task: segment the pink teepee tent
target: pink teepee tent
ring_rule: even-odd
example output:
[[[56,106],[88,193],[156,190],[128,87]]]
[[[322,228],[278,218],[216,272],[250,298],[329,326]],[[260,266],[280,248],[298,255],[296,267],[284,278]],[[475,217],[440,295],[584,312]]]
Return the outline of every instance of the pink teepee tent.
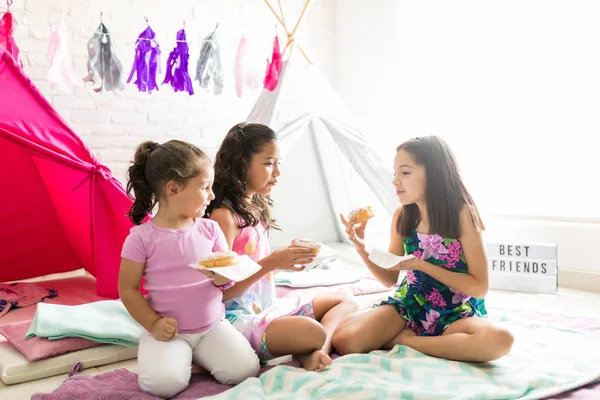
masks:
[[[23,279],[84,268],[97,278],[97,295],[113,298],[118,297],[117,280],[122,244],[132,225],[126,217],[131,201],[118,181],[112,177],[109,169],[101,164],[34,86],[8,52],[0,48],[0,184],[2,188],[0,192],[0,282]]]

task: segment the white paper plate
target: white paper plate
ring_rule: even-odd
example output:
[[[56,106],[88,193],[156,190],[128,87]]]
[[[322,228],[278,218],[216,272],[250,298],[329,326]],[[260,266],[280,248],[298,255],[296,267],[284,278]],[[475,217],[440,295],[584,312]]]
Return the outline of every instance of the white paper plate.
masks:
[[[323,245],[317,255],[311,263],[305,265],[305,271],[309,271],[315,267],[319,264],[329,259],[338,255],[339,253],[331,248],[327,246]]]
[[[262,268],[259,264],[250,259],[246,254],[242,256],[238,256],[238,263],[234,266],[211,268],[206,268],[198,264],[190,264],[189,267],[196,269],[211,271],[226,278],[236,282],[243,281],[257,272]]]
[[[412,255],[402,256],[398,256],[388,252],[380,250],[376,248],[371,248],[369,256],[369,260],[380,267],[385,269],[389,269],[395,266],[402,261],[410,259],[415,257]]]

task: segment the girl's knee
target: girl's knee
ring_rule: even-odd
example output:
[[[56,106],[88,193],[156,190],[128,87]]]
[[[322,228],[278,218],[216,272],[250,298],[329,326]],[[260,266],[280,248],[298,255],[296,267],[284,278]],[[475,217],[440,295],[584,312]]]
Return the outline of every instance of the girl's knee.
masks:
[[[345,304],[345,308],[348,313],[352,313],[358,311],[360,307],[359,308],[359,303],[358,303],[353,295],[347,292],[343,291],[342,293],[341,300],[341,304]]]
[[[495,327],[491,327],[480,334],[480,346],[486,350],[482,358],[481,362],[494,361],[508,354],[512,347],[514,340],[514,336],[507,329]]]
[[[332,338],[332,345],[335,350],[341,355],[360,353],[362,352],[362,348],[358,330],[352,324],[348,324],[339,326],[334,332]]]
[[[514,337],[511,332],[505,329],[501,328],[495,328],[494,337],[495,346],[498,350],[498,358],[503,356],[509,353],[511,349],[514,342]]]
[[[327,332],[323,325],[314,319],[306,317],[301,317],[304,319],[304,323],[302,327],[302,331],[300,334],[314,341],[316,349],[320,349],[326,341],[327,336]]]
[[[191,373],[191,366],[176,368],[163,364],[154,366],[154,368],[144,371],[140,370],[138,381],[140,388],[144,391],[163,398],[171,398],[186,388],[189,384]]]
[[[296,324],[292,333],[295,341],[298,348],[298,352],[303,353],[311,352],[322,348],[327,338],[327,332],[321,323],[310,317],[300,316],[299,320]]]
[[[212,372],[212,374],[217,381],[224,384],[236,385],[242,382],[248,378],[255,377],[259,370],[260,366],[258,356],[253,352],[235,359],[228,367],[222,370]]]
[[[347,304],[355,303],[357,304],[353,295],[348,292],[344,290],[336,290],[338,291],[333,291],[331,292],[333,297],[338,301],[338,305],[340,303],[349,303]]]

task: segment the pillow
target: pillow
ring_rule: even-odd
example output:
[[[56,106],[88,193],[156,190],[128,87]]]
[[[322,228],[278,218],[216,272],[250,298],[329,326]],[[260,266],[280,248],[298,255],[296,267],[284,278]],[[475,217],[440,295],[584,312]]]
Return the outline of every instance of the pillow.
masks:
[[[58,355],[41,360],[30,362],[14,347],[8,341],[0,341],[0,379],[7,385],[15,384],[37,380],[68,373],[76,366],[87,369],[137,358],[138,347],[126,347],[119,345],[102,345]],[[135,363],[127,365],[127,368],[135,368]],[[0,393],[2,393],[2,385],[0,385]]]
[[[68,338],[53,340],[36,336],[25,340],[25,336],[32,321],[22,321],[6,325],[0,326],[0,333],[18,350],[30,361],[41,360],[53,356],[100,345],[103,344],[80,338]]]

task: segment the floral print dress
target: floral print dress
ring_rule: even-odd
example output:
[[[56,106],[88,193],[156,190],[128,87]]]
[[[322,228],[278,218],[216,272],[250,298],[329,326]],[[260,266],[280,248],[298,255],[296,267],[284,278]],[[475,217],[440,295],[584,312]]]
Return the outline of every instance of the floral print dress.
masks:
[[[423,272],[409,270],[393,296],[379,305],[392,305],[407,322],[407,327],[411,328],[420,336],[439,336],[451,324],[459,319],[469,317],[487,317],[484,300],[471,297],[461,292],[454,290]],[[460,240],[456,239],[444,238],[436,234],[423,234],[413,231],[410,236],[403,240],[405,254],[410,254],[432,264],[456,273],[468,274],[468,268]]]

